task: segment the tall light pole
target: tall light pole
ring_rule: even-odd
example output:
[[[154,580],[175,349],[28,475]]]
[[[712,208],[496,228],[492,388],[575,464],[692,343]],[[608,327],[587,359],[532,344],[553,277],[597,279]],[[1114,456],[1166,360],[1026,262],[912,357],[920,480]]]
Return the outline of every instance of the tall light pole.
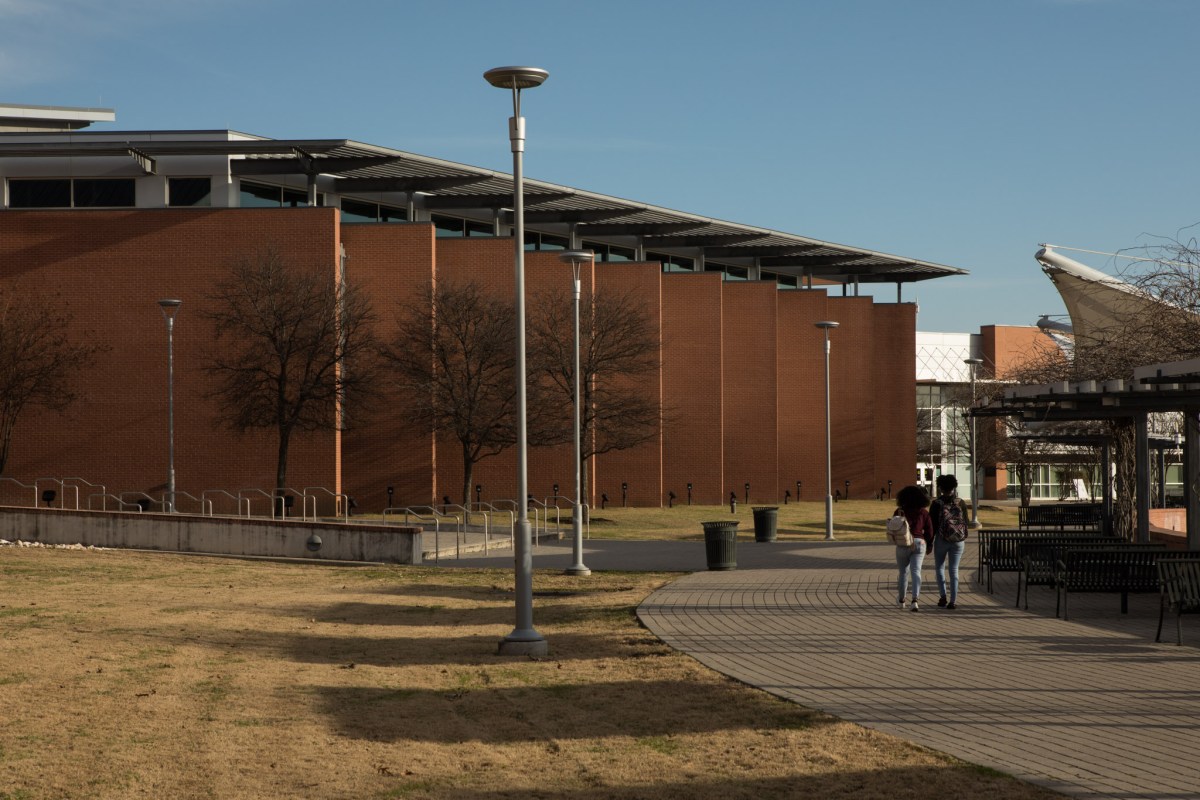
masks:
[[[978,518],[978,509],[979,501],[976,456],[976,420],[974,415],[970,415],[969,428],[969,448],[971,479],[972,514],[971,527],[976,528],[981,527]],[[976,398],[976,373],[978,366],[982,364],[983,360],[979,358],[968,358],[963,361],[969,366],[971,393],[971,406],[974,406]]]
[[[174,462],[174,412],[173,389],[173,334],[174,320],[182,301],[178,299],[160,299],[158,303],[166,323],[168,351],[168,473],[166,496],[167,500],[166,510],[172,514],[175,510],[175,496],[176,488]]]
[[[826,465],[826,497],[825,501],[826,513],[826,540],[833,540],[833,508],[831,470],[831,427],[830,420],[831,416],[830,405],[830,349],[829,330],[838,327],[839,323],[835,321],[820,321],[815,323],[816,327],[823,329],[824,335],[825,413]]]
[[[496,67],[484,73],[484,78],[495,87],[511,91],[514,112],[509,121],[509,134],[513,159],[514,203],[514,224],[513,233],[515,257],[516,374],[517,522],[517,529],[514,546],[516,623],[514,630],[500,642],[499,653],[509,655],[545,655],[548,651],[546,640],[533,628],[531,531],[528,514],[527,435],[524,260],[523,156],[525,140],[525,121],[520,112],[521,90],[540,86],[548,76],[547,70],[525,66]]]
[[[560,260],[571,265],[573,273],[574,321],[573,358],[574,442],[575,487],[572,518],[573,548],[573,564],[564,572],[569,575],[583,576],[590,575],[591,571],[583,562],[581,447],[582,398],[581,393],[580,323],[581,282],[580,272],[582,264],[594,264],[594,252],[590,250],[572,250],[559,253]]]

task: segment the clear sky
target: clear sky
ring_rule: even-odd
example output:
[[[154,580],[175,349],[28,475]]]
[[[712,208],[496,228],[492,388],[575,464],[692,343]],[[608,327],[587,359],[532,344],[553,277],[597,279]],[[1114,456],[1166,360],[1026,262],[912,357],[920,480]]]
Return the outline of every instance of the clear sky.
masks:
[[[1110,252],[1182,235],[1200,219],[1196,201],[1200,3],[1196,0],[633,0],[412,1],[404,0],[0,0],[0,103],[110,107],[118,119],[93,130],[227,128],[279,138],[347,138],[504,171],[512,169],[506,128],[512,102],[480,77],[488,67],[525,63],[550,70],[548,82],[523,96],[528,123],[526,176],[676,209],[964,268],[972,274],[905,287],[905,298],[919,301],[921,331],[968,331],[988,323],[1033,324],[1041,313],[1064,314],[1061,301],[1032,258],[1041,241]],[[1075,256],[1091,266],[1111,272],[1115,264],[1102,256]],[[894,285],[876,290],[892,301]]]

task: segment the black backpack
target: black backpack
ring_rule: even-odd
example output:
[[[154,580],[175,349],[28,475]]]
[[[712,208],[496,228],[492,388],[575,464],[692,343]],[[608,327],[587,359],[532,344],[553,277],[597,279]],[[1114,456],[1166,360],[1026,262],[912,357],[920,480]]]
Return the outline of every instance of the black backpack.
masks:
[[[960,504],[955,500],[948,502],[940,502],[941,508],[938,523],[938,534],[944,540],[951,543],[963,542],[968,537],[968,525]]]

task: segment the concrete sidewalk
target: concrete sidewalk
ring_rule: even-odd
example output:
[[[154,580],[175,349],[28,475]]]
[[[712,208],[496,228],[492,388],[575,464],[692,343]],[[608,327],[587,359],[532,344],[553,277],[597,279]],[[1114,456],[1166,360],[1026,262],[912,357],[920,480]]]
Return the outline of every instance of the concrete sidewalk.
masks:
[[[1118,595],[1083,595],[1071,601],[1071,621],[1054,618],[1054,592],[1034,586],[1028,611],[1015,609],[1015,577],[997,574],[993,596],[975,582],[975,541],[967,541],[958,610],[939,610],[931,556],[927,557],[921,614],[896,608],[894,549],[884,544],[829,542],[738,542],[736,571],[707,572],[703,542],[586,541],[584,562],[594,570],[693,571],[648,597],[637,612],[647,627],[667,643],[719,671],[784,698],[1079,798],[1200,798],[1200,618],[1184,618],[1184,647],[1175,647],[1173,622],[1166,627],[1167,644],[1154,643],[1159,601],[1156,595],[1132,595],[1129,615],[1120,615]],[[572,563],[569,542],[557,540],[534,548],[535,570],[560,571]],[[442,559],[443,566],[512,566],[511,551],[494,551],[490,558]]]
[[[931,559],[927,559],[921,614],[897,609],[894,549],[884,544],[822,543],[784,546],[807,563],[798,569],[694,573],[652,594],[639,609],[639,617],[658,637],[714,669],[782,697],[1074,796],[1093,798],[1200,798],[1200,652],[1193,646],[1175,647],[1173,624],[1166,632],[1170,645],[1153,642],[1159,612],[1157,595],[1132,595],[1129,615],[1122,617],[1118,595],[1085,595],[1071,601],[1071,622],[1054,618],[1054,592],[1034,586],[1028,612],[1014,609],[1015,581],[1011,575],[996,575],[994,596],[974,582],[975,543],[968,543],[957,610],[939,609]],[[1194,616],[1184,620],[1184,642],[1200,643],[1200,625]]]

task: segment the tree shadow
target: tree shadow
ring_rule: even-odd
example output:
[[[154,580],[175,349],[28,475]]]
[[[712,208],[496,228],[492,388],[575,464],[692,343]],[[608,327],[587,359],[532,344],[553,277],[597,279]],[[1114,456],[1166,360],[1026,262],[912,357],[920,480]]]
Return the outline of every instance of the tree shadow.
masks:
[[[467,742],[493,743],[524,742],[537,739],[588,739],[611,736],[638,737],[678,735],[746,728],[814,728],[838,723],[835,719],[797,705],[782,703],[765,693],[751,693],[738,683],[693,683],[673,680],[560,683],[499,688],[488,685],[488,667],[480,669],[471,684],[444,690],[368,687],[320,686],[313,688],[338,735],[375,742],[410,740],[451,744]],[[504,662],[496,663],[495,673],[502,674]],[[623,713],[611,713],[616,706],[628,709]],[[721,709],[721,713],[706,713],[713,706]]]

